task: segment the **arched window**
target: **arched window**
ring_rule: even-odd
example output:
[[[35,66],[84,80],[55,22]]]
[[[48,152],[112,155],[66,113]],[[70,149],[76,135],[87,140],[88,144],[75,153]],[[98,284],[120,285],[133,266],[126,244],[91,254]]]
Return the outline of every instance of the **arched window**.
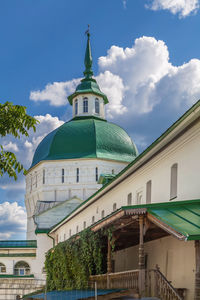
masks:
[[[75,115],[79,114],[78,113],[78,100],[76,98],[75,102],[75,106],[74,111],[75,109]]]
[[[104,218],[105,216],[105,211],[103,209],[101,213],[101,218]]]
[[[129,193],[127,197],[127,205],[132,205],[132,193]]]
[[[71,228],[69,231],[69,237],[71,237],[72,233]]]
[[[151,195],[152,183],[150,179],[146,184],[146,201],[147,205],[149,203],[151,203]]]
[[[77,224],[76,229],[76,233],[80,232],[79,231],[79,226]]]
[[[28,263],[24,261],[20,261],[16,263],[14,267],[14,275],[21,276],[30,275],[30,267]]]
[[[83,113],[88,113],[88,99],[86,96],[83,100]]]
[[[171,174],[170,189],[170,199],[176,198],[177,196],[177,184],[178,168],[178,164],[176,163],[172,165],[171,170]]]
[[[114,212],[117,208],[117,204],[115,202],[113,205],[113,210]]]
[[[6,273],[6,266],[2,263],[0,263],[0,273]]]
[[[92,219],[92,224],[94,224],[95,220],[95,216],[93,216]]]
[[[95,100],[95,113],[99,114],[100,113],[100,109],[99,100],[97,97]]]
[[[86,226],[86,221],[84,221],[83,223],[83,227],[85,230]]]

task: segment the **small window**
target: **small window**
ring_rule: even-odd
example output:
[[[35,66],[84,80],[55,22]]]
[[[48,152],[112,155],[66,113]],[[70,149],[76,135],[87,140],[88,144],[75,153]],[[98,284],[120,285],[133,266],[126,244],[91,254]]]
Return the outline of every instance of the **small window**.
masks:
[[[113,210],[114,212],[117,208],[117,204],[115,202],[113,205]]]
[[[72,233],[71,228],[69,231],[69,237],[71,237]]]
[[[84,221],[83,223],[83,227],[85,230],[86,226],[86,221]]]
[[[0,263],[0,273],[6,273],[6,266],[2,263]]]
[[[76,229],[76,233],[80,232],[79,231],[79,226],[77,224]]]
[[[45,170],[43,168],[43,184],[45,184]]]
[[[98,183],[98,168],[96,166],[95,173],[96,180]]]
[[[178,164],[176,163],[172,165],[171,170],[171,175],[170,190],[170,199],[173,199],[177,197],[177,184],[178,168]]]
[[[62,169],[62,183],[64,183],[64,169]]]
[[[83,113],[88,113],[88,98],[84,98],[83,101]]]
[[[66,239],[66,234],[64,234],[64,242]]]
[[[95,113],[99,114],[100,110],[99,100],[97,97],[95,100]]]
[[[77,168],[76,171],[76,181],[78,184],[79,180],[79,168]]]
[[[95,220],[95,216],[93,216],[92,219],[92,224],[94,224]]]
[[[127,205],[132,205],[132,193],[129,193],[127,197]]]
[[[137,191],[136,197],[136,201],[138,205],[142,203],[142,191],[138,192]]]
[[[104,218],[105,216],[105,211],[103,209],[101,213],[101,218]]]
[[[79,114],[78,113],[78,100],[76,98],[75,103],[75,115]]]
[[[147,205],[149,203],[151,203],[151,195],[152,183],[150,179],[146,184],[146,201]]]

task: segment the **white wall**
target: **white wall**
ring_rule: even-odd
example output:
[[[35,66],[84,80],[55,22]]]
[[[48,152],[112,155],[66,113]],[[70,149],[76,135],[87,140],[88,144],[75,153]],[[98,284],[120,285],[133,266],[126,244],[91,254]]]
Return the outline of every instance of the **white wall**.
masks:
[[[127,195],[132,192],[133,198],[132,204],[137,204],[136,197],[139,192],[142,196],[141,203],[146,203],[146,184],[150,179],[152,182],[152,196],[151,198],[153,203],[166,202],[170,201],[170,177],[171,167],[174,163],[178,163],[178,191],[177,198],[172,201],[199,199],[200,197],[200,187],[199,183],[200,165],[200,161],[199,157],[200,151],[200,122],[180,137],[147,163],[126,179],[104,195],[94,203],[90,202],[90,205],[59,228],[55,232],[62,241],[65,233],[67,238],[69,238],[69,230],[71,229],[74,234],[76,233],[76,226],[79,225],[79,230],[83,230],[83,222],[87,221],[87,227],[92,224],[92,216],[95,216],[95,221],[101,220],[101,211],[105,210],[105,216],[113,212],[113,204],[117,202],[117,208],[127,205]]]
[[[90,116],[92,115],[98,117],[105,118],[104,102],[103,98],[92,94],[82,94],[84,95],[79,95],[73,99],[73,117],[82,116]],[[88,99],[88,113],[83,113],[83,100],[86,96]],[[95,100],[96,98],[99,99],[100,108],[100,112],[99,114],[95,113]],[[79,114],[75,115],[75,102],[76,98],[78,101],[78,113]]]
[[[144,250],[147,255],[147,270],[154,269],[157,263],[161,271],[169,281],[171,281],[173,286],[176,288],[187,288],[187,296],[186,300],[190,300],[194,298],[195,275],[195,250],[194,241],[190,241],[186,242],[177,240],[173,237],[169,236],[164,238],[145,243],[144,246]],[[120,251],[114,252],[113,258],[115,262],[115,272],[138,269],[138,246],[134,246]]]
[[[117,174],[128,164],[121,162],[97,159],[77,159],[75,160],[66,160],[44,161],[39,164],[28,173],[26,177],[26,191],[25,202],[27,213],[27,239],[35,239],[35,226],[33,218],[37,201],[64,201],[75,196],[83,200],[85,200],[98,190],[102,185],[98,184],[96,180],[96,166],[98,169],[98,174],[107,173],[111,174],[113,169],[115,174]],[[79,182],[76,182],[76,171],[79,167]],[[62,169],[64,169],[64,183],[62,183]],[[43,184],[43,170],[45,170],[45,184]]]

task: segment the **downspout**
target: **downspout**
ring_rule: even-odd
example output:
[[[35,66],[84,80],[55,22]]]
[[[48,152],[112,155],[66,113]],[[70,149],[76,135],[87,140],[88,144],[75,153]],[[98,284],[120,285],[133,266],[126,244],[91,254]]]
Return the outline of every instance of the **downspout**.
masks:
[[[51,235],[50,237],[49,233],[47,233],[47,236],[53,240],[53,247],[55,247],[55,240]]]

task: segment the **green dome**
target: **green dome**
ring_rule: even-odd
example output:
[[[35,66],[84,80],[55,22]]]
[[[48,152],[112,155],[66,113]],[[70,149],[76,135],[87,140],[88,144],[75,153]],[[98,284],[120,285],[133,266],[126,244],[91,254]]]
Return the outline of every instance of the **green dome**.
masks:
[[[68,122],[65,123],[47,135],[38,146],[35,152],[32,163],[31,168],[41,161],[48,160],[73,159],[84,158],[96,158],[121,161],[126,162],[131,162],[137,155],[137,149],[126,132],[120,127],[112,123],[110,123],[104,120],[93,117],[77,117]]]

